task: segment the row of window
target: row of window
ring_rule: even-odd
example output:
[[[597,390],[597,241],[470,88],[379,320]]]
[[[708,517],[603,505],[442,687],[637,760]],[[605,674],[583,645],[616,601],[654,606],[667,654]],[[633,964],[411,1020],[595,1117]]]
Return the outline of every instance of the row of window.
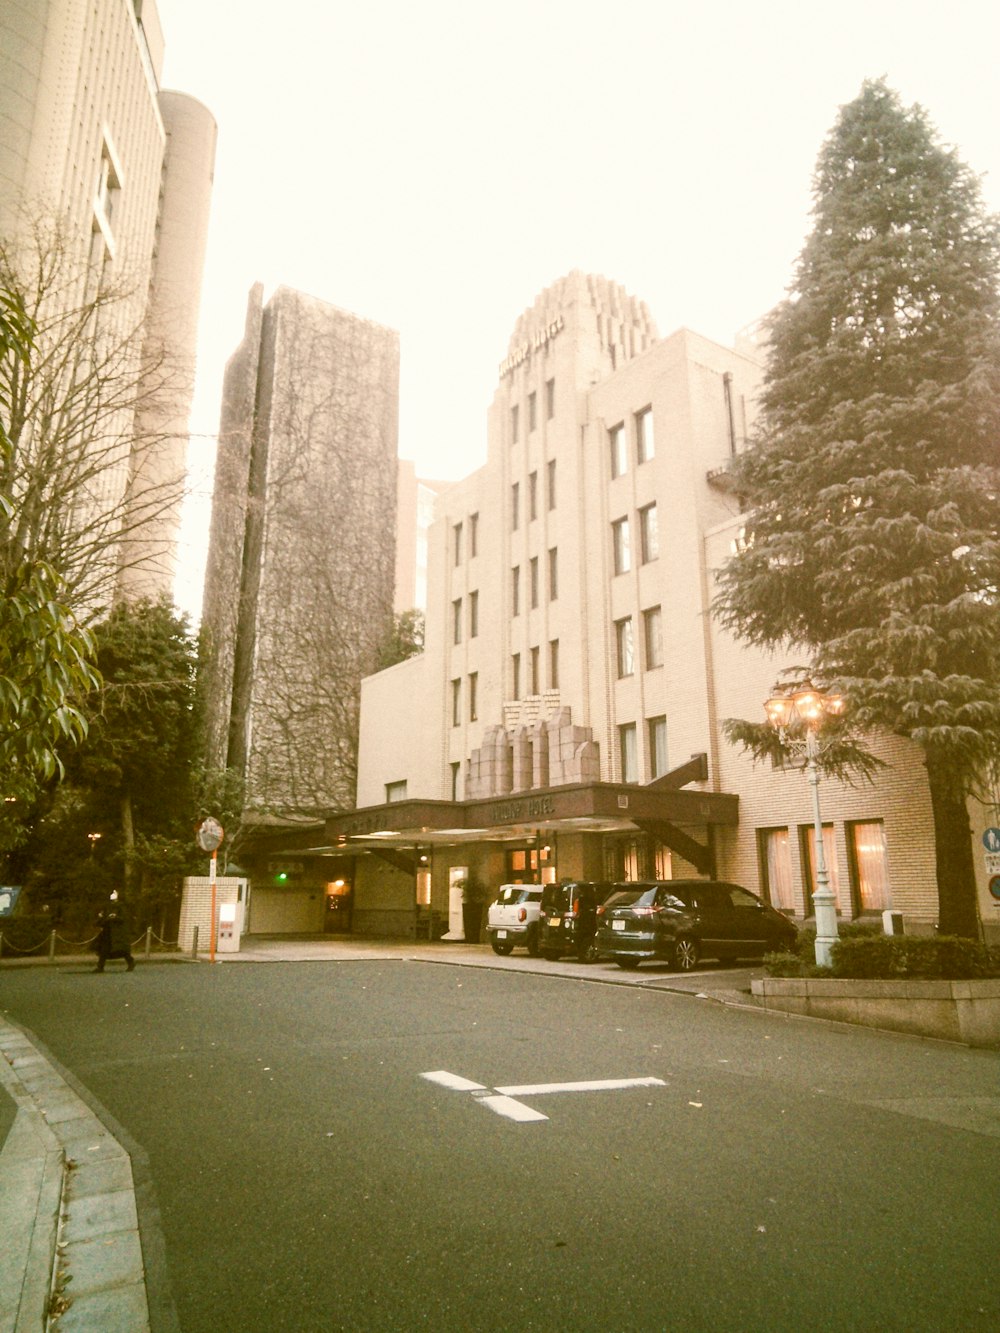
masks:
[[[537,428],[538,422],[538,395],[534,390],[527,395],[526,406],[527,430],[529,434]],[[555,414],[555,382],[553,378],[545,382],[544,397],[546,419],[551,420]],[[510,410],[511,432],[511,443],[518,443],[520,436],[521,413],[518,405],[513,405]]]
[[[812,914],[812,895],[816,887],[816,846],[814,825],[803,825],[798,827],[798,843],[803,901],[797,901],[794,890],[792,856],[792,838],[788,827],[758,829],[758,839],[761,883],[766,897],[773,907],[807,917]],[[884,828],[882,821],[849,821],[845,823],[847,858],[850,876],[851,915],[887,910],[892,906]],[[824,824],[823,829],[824,858],[838,913],[843,912],[835,834],[833,824]]]
[[[540,568],[539,557],[531,557],[527,565],[528,603],[530,609],[535,609],[539,606],[540,594]],[[548,600],[553,601],[558,600],[558,548],[550,548],[547,554],[546,570]],[[517,617],[521,610],[521,565],[513,567],[511,571],[511,615]]]
[[[642,611],[642,642],[644,663],[646,671],[663,666],[662,608],[658,605]],[[634,675],[636,664],[636,648],[633,617],[627,616],[615,622],[616,661],[618,679]]]
[[[655,455],[652,409],[648,407],[633,415],[634,431],[634,458],[637,466],[653,459]],[[610,474],[612,479],[622,476],[628,471],[630,454],[628,434],[624,420],[608,430],[608,440],[610,460]]]
[[[533,471],[528,475],[527,490],[527,516],[529,522],[536,520],[539,514],[540,489],[538,471]],[[556,459],[549,459],[546,466],[546,499],[547,509],[552,512],[556,507]],[[511,484],[511,530],[516,532],[519,528],[521,519],[521,487],[519,481]]]
[[[453,562],[456,567],[460,566],[463,560],[465,526],[461,520],[453,525],[452,536]],[[478,534],[479,516],[478,512],[469,515],[467,522],[468,546],[468,558],[472,559],[478,555]]]
[[[655,502],[637,510],[639,537],[639,556],[641,565],[657,559],[659,555],[658,524],[657,507]],[[619,575],[630,571],[632,566],[631,530],[629,517],[623,517],[612,522],[612,546],[614,575]]]
[[[668,771],[667,751],[667,727],[665,715],[646,720],[646,734],[648,781],[656,779]],[[636,723],[628,723],[618,726],[620,780],[624,783],[636,783],[640,781],[640,771],[638,747],[638,728]]]
[[[478,636],[479,618],[478,608],[479,602],[478,590],[473,590],[468,593],[466,601],[466,615],[463,616],[463,601],[461,597],[452,601],[452,640],[455,645],[462,643],[463,633],[463,624],[467,618],[468,637],[472,639]]]

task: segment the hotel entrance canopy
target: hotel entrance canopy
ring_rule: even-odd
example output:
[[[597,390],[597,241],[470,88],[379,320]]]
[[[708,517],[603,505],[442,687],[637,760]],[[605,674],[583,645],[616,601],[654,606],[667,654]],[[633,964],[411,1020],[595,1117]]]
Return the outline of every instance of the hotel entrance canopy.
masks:
[[[337,851],[441,845],[474,842],[523,841],[539,834],[578,833],[617,834],[635,832],[653,835],[704,873],[712,873],[712,828],[738,825],[738,799],[735,795],[685,790],[660,784],[643,786],[608,783],[591,783],[527,791],[498,797],[457,802],[430,800],[402,800],[330,817],[325,822],[324,841]]]

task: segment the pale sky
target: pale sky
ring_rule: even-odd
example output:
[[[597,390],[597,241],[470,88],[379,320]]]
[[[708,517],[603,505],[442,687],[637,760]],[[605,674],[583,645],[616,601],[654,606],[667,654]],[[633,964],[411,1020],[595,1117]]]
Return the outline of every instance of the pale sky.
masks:
[[[459,479],[485,461],[485,416],[515,320],[545,287],[573,268],[603,274],[647,302],[662,336],[684,325],[724,343],[780,300],[809,227],[811,176],[824,138],[866,77],[885,77],[907,104],[921,103],[942,137],[981,175],[989,208],[1000,210],[1000,7],[995,0],[842,0],[837,6],[800,0],[682,4],[664,0],[512,0],[488,7],[473,0],[297,0],[206,4],[204,0],[158,0],[167,49],[164,84],[202,99],[220,127],[205,277],[191,464],[198,500],[187,512],[178,600],[197,614],[223,365],[241,338],[249,287],[289,285],[397,330],[401,336],[400,451],[427,478]]]

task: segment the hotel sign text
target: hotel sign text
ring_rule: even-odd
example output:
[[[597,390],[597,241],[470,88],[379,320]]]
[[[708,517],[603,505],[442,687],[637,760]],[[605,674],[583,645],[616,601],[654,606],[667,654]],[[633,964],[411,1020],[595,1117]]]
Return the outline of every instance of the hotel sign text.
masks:
[[[518,367],[535,351],[543,349],[564,327],[564,318],[561,315],[533,334],[531,338],[517,346],[499,365],[499,374],[501,379]]]
[[[488,807],[488,818],[493,824],[511,823],[551,816],[555,815],[555,803],[553,797],[539,797],[506,801],[493,804]]]

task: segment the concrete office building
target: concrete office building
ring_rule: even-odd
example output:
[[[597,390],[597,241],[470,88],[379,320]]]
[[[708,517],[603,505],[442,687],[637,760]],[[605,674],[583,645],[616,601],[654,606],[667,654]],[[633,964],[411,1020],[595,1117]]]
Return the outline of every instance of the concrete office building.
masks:
[[[130,596],[172,594],[176,540],[184,482],[188,417],[193,386],[197,318],[217,131],[211,114],[194,98],[160,88],[164,46],[155,0],[7,0],[0,11],[0,232],[27,255],[38,223],[57,229],[66,269],[75,281],[56,298],[70,306],[112,286],[126,293],[109,315],[123,332],[142,328],[120,373],[133,376],[142,356],[144,366],[170,366],[159,393],[139,408],[124,403],[114,422],[102,421],[104,437],[118,440],[102,464],[97,504],[118,515],[128,538],[112,555],[118,566],[118,591]]]
[[[353,890],[353,930],[387,935],[456,924],[459,883],[469,877],[492,889],[501,882],[715,875],[741,882],[800,920],[808,917],[815,872],[811,795],[803,771],[756,766],[722,738],[726,717],[759,718],[784,663],[734,642],[710,616],[715,570],[729,556],[740,530],[739,504],[728,483],[728,462],[745,445],[762,369],[751,339],[727,349],[684,329],[661,340],[644,305],[607,280],[573,273],[544,292],[515,326],[489,415],[487,464],[441,496],[429,543],[429,587],[425,652],[363,682],[356,812],[332,817],[285,852],[297,858],[298,892],[336,882]],[[874,787],[823,781],[824,846],[842,917],[901,911],[907,930],[931,930],[937,912],[933,832],[918,750],[887,737],[876,748],[888,766]],[[981,915],[992,925],[985,868],[981,863]],[[986,815],[978,809],[972,819],[978,838]]]
[[[230,768],[246,779],[248,808],[256,819],[303,819],[354,805],[359,680],[372,669],[391,622],[395,573],[399,346],[397,333],[296,291],[280,287],[265,305],[259,285],[250,294],[244,340],[226,367],[202,625],[204,650],[200,681],[207,725],[207,759],[213,768]]]

